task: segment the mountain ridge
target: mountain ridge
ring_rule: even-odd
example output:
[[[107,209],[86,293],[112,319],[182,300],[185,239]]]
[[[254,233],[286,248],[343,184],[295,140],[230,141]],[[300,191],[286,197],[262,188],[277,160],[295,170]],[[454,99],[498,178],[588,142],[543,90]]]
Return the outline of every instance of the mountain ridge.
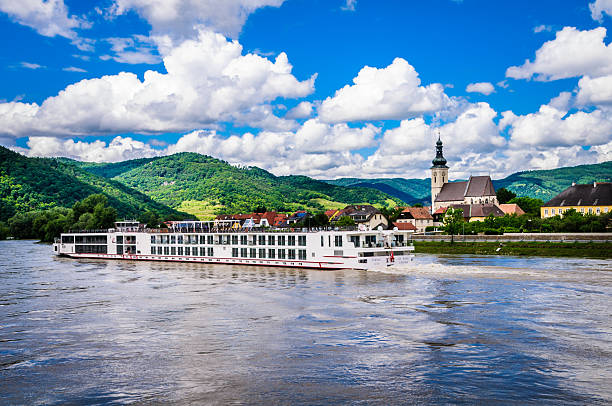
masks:
[[[496,190],[503,187],[521,196],[541,199],[546,202],[570,186],[573,183],[612,182],[612,160],[600,163],[580,165],[544,170],[533,170],[516,172],[504,178],[492,181]],[[408,203],[421,203],[427,205],[431,203],[430,184],[430,179],[408,178],[340,178],[324,181],[336,185],[359,185],[385,191],[393,196],[400,198]]]

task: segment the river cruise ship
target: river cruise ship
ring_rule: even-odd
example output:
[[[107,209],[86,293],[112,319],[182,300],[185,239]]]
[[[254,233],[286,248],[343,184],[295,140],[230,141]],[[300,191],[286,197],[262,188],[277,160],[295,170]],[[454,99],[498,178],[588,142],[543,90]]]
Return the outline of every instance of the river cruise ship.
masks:
[[[368,269],[406,263],[412,260],[413,248],[408,231],[384,230],[305,229],[243,228],[234,220],[212,221],[191,221],[175,222],[168,229],[149,229],[134,221],[117,222],[113,229],[72,232],[62,234],[54,243],[54,250],[57,255],[75,258],[93,258],[162,261],[242,265],[276,266],[285,267],[326,269]]]

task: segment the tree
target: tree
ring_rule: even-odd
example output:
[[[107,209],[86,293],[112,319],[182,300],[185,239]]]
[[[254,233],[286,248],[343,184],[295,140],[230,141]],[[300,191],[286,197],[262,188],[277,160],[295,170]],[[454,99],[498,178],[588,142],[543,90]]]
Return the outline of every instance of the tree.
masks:
[[[454,241],[454,235],[459,233],[464,222],[462,209],[454,209],[450,206],[446,211],[443,220],[444,228],[447,233],[451,235],[451,243],[455,242]]]
[[[325,226],[329,224],[329,220],[326,214],[324,213],[317,213],[314,217],[314,225],[320,227]]]
[[[544,202],[541,199],[525,197],[515,197],[508,202],[511,203],[516,203],[524,211],[529,215],[535,217],[540,217],[540,209]]]
[[[500,204],[504,204],[509,202],[517,196],[516,193],[513,192],[505,188],[501,188],[497,190],[497,199]]]
[[[394,208],[390,208],[384,207],[380,209],[381,213],[385,216],[390,223],[391,223],[395,222],[403,210],[405,208],[403,207],[398,206]]]
[[[341,227],[348,227],[353,226],[355,225],[355,221],[349,216],[348,216],[344,215],[346,216],[341,216],[339,220],[336,222],[336,226]]]
[[[422,203],[416,203],[411,206],[413,207],[420,208],[424,207]]]
[[[156,213],[152,211],[149,210],[140,215],[138,219],[139,222],[146,225],[146,226],[150,228],[154,228],[158,227],[161,221]]]
[[[107,207],[102,203],[98,203],[94,208],[93,212],[94,220],[94,229],[107,229],[113,227],[114,223],[116,220],[117,213],[116,209],[111,207]]]
[[[9,236],[10,232],[10,230],[7,224],[3,222],[0,221],[0,240],[4,240],[5,239]]]

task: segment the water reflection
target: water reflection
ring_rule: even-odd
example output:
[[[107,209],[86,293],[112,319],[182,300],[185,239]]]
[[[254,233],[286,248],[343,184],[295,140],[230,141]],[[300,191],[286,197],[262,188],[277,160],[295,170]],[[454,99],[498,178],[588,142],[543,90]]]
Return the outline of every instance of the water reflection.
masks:
[[[608,311],[612,290],[611,261],[420,256],[411,267],[376,272],[348,271],[328,272],[256,267],[58,259],[51,256],[49,247],[21,241],[0,242],[1,250],[11,255],[0,257],[0,390],[9,404],[120,403],[313,404],[498,403],[611,403],[612,322]]]

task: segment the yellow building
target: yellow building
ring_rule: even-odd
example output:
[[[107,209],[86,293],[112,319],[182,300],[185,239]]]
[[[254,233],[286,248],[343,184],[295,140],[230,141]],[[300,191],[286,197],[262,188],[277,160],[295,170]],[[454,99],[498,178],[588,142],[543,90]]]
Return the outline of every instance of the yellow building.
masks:
[[[541,218],[553,217],[557,215],[561,215],[568,210],[573,209],[582,214],[591,214],[598,215],[608,213],[612,211],[612,183],[606,182],[596,182],[592,184],[574,184],[546,203],[541,208]]]

